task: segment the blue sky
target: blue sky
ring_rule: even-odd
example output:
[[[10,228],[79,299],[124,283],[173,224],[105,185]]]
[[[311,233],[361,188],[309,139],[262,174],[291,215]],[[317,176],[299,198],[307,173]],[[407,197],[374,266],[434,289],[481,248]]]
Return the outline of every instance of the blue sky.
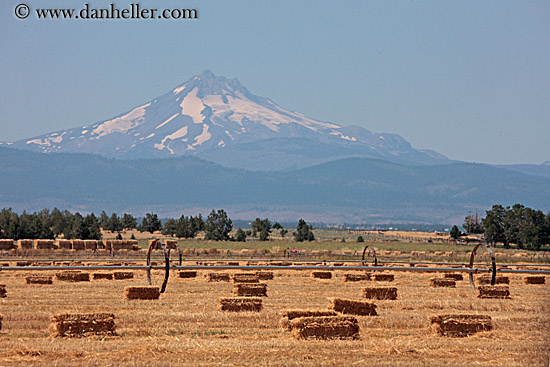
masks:
[[[54,131],[88,124],[113,117],[160,95],[206,69],[229,78],[237,77],[252,93],[270,98],[280,105],[314,118],[346,125],[359,125],[376,132],[398,133],[418,148],[434,149],[454,159],[487,163],[541,163],[550,158],[550,3],[546,1],[240,1],[158,1],[148,0],[138,1],[142,7],[182,7],[199,9],[199,20],[38,20],[31,16],[23,21],[14,16],[14,7],[23,1],[31,7],[81,7],[87,2],[96,7],[107,6],[109,1],[77,0],[3,0],[0,4],[0,141],[12,141]],[[115,1],[120,9],[130,1]]]

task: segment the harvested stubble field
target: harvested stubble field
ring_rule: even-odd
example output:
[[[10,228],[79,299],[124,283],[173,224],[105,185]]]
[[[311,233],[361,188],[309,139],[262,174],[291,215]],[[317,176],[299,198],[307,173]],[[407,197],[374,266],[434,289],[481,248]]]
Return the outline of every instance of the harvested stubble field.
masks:
[[[170,278],[166,292],[157,300],[124,300],[124,288],[128,286],[146,286],[145,271],[135,271],[135,278],[121,281],[95,281],[75,283],[54,281],[53,286],[26,285],[24,280],[31,272],[0,272],[0,283],[6,284],[8,297],[0,299],[3,324],[0,333],[0,366],[160,366],[172,365],[195,366],[354,366],[547,366],[550,356],[550,288],[549,284],[525,285],[522,275],[510,275],[511,299],[478,299],[467,281],[458,281],[455,288],[433,288],[428,285],[434,274],[396,273],[391,286],[398,288],[398,300],[372,300],[377,306],[378,316],[357,316],[360,329],[360,340],[303,341],[293,339],[292,334],[280,327],[281,311],[291,309],[317,310],[326,308],[329,296],[361,301],[362,288],[371,282],[344,282],[345,269],[334,271],[332,280],[317,281],[308,271],[274,271],[275,279],[267,281],[270,296],[263,299],[262,312],[223,312],[218,309],[219,297],[232,297],[233,284],[225,282],[207,282],[200,270],[196,279],[180,279],[175,271]],[[111,313],[115,315],[117,336],[76,338],[50,338],[48,329],[51,315],[59,313]],[[441,337],[430,329],[431,315],[460,314],[491,315],[494,330],[479,333],[467,338]],[[153,271],[153,283],[158,286],[162,282],[163,271]],[[45,271],[42,275],[54,275]]]

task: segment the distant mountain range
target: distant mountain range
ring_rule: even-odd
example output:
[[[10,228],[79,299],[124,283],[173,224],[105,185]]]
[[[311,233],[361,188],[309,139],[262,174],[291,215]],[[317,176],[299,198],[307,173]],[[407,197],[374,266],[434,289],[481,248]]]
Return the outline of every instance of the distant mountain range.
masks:
[[[550,164],[493,166],[453,161],[434,151],[416,149],[399,135],[375,133],[358,126],[346,126],[315,120],[280,107],[269,99],[253,95],[235,79],[230,80],[206,71],[165,94],[109,120],[13,142],[0,143],[0,207],[11,207],[18,211],[57,207],[81,212],[124,211],[139,215],[153,211],[162,216],[178,217],[182,214],[208,213],[212,208],[225,208],[234,219],[250,220],[258,216],[284,221],[293,221],[301,217],[309,221],[332,223],[385,223],[390,222],[461,223],[468,211],[489,209],[493,204],[511,205],[518,202],[536,209],[550,210]]]
[[[55,132],[1,145],[9,147],[47,153],[59,152],[94,153],[107,157],[131,159],[142,158],[158,158],[180,156],[193,156],[219,163],[225,166],[253,170],[280,170],[304,167],[347,157],[372,158],[407,164],[441,164],[450,162],[446,157],[434,151],[414,149],[408,141],[395,134],[374,133],[359,126],[342,126],[332,123],[318,121],[280,107],[268,98],[253,95],[238,80],[215,76],[211,71],[206,71],[159,97],[111,119],[72,129]]]
[[[110,159],[90,154],[44,154],[0,147],[0,206],[13,208],[18,211],[58,207],[80,212],[125,211],[138,215],[151,211],[163,216],[177,217],[182,214],[208,213],[212,208],[225,208],[233,219],[252,219],[257,216],[289,221],[302,217],[310,221],[330,223],[385,223],[390,222],[461,223],[468,211],[488,209],[493,204],[511,205],[517,202],[546,211],[550,210],[550,177],[530,176],[516,171],[479,164],[461,163],[425,166],[408,166],[386,161],[361,158],[347,158],[306,168],[281,172],[257,172],[225,167],[193,157],[184,157],[126,160]]]

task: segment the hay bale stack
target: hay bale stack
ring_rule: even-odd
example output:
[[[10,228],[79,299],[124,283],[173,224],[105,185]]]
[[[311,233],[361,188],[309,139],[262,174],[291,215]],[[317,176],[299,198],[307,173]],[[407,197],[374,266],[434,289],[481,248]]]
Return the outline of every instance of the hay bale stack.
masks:
[[[84,246],[86,250],[97,250],[97,241],[95,240],[84,240]]]
[[[63,272],[56,273],[55,276],[56,280],[60,281],[75,282],[88,281],[90,280],[89,273],[83,273],[79,271],[61,271]]]
[[[359,326],[356,318],[352,316],[321,316],[317,317],[301,317],[290,321],[293,337],[297,339],[316,339],[320,340],[337,339],[359,339]]]
[[[478,298],[487,299],[510,299],[510,294],[508,286],[489,286],[486,285],[478,287]]]
[[[8,239],[0,239],[0,250],[10,250],[16,248],[16,246],[14,240]]]
[[[61,239],[57,241],[57,245],[59,249],[70,249],[72,248],[72,244],[71,240],[67,240]]]
[[[361,274],[349,273],[345,273],[344,276],[344,282],[351,282],[366,281],[370,281],[371,279],[371,275],[368,273]]]
[[[332,316],[338,316],[337,312],[330,310],[309,310],[293,309],[288,310],[282,310],[282,317],[280,323],[281,327],[289,331],[291,330],[291,324],[290,322],[294,319],[302,317],[309,317]]]
[[[255,273],[258,276],[259,280],[272,280],[274,277],[274,273],[270,271],[259,271]]]
[[[25,239],[22,239],[18,240],[18,249],[21,250],[28,250],[33,248],[33,240]]]
[[[492,277],[489,273],[478,278],[477,281],[479,285],[487,285],[491,284]],[[509,277],[505,276],[496,276],[495,279],[495,284],[510,284]]]
[[[132,241],[130,240],[111,240],[111,249],[115,251],[122,250],[132,250],[133,248]]]
[[[51,276],[43,276],[31,275],[33,276],[25,277],[25,283],[28,284],[45,284],[50,285],[48,284],[53,284],[53,281]]]
[[[36,239],[38,240],[34,240],[34,245],[32,246],[36,249],[56,249],[58,248],[54,240],[44,239]]]
[[[486,315],[439,315],[430,317],[432,330],[442,336],[461,337],[466,337],[481,331],[489,331],[493,329],[491,317]]]
[[[444,276],[444,278],[449,279],[454,279],[456,281],[463,280],[463,276],[462,274],[454,273],[445,273]]]
[[[0,267],[9,267],[10,265],[10,264],[6,262],[4,263],[0,263]]]
[[[240,312],[250,311],[253,312],[257,312],[261,311],[262,307],[262,299],[255,297],[228,297],[224,298],[219,298],[219,310],[223,311]]]
[[[159,287],[149,286],[127,286],[124,290],[124,295],[126,299],[131,300],[135,299],[148,300],[154,300],[160,298],[160,291]]]
[[[267,296],[267,284],[263,283],[234,283],[233,293],[239,296],[258,297],[263,296]]]
[[[114,314],[106,313],[99,313],[97,314],[59,314],[51,316],[51,323],[49,328],[51,337],[78,337],[92,335],[116,335],[116,331],[115,318]]]
[[[236,261],[232,261],[225,263],[229,266],[240,266],[240,263]]]
[[[79,251],[80,250],[84,250],[85,248],[85,244],[83,240],[76,239],[72,239],[74,240],[71,240],[72,245],[72,249],[75,250]]]
[[[259,283],[259,277],[254,273],[237,273],[233,275],[232,279],[233,283]]]
[[[197,271],[180,271],[179,274],[179,278],[195,278],[197,275]]]
[[[545,284],[545,276],[525,276],[524,279],[525,284]]]
[[[368,299],[387,300],[393,300],[397,299],[397,288],[385,287],[367,287],[362,289],[363,297]]]
[[[0,314],[0,331],[2,328],[3,315]]]
[[[97,272],[99,273],[92,273],[92,279],[95,280],[113,280],[113,273],[103,273]]]
[[[21,267],[30,266],[32,265],[32,262],[30,261],[17,261],[16,264],[17,267]]]
[[[346,299],[336,298],[329,298],[329,303],[327,308],[331,309],[338,312],[345,314],[349,314],[363,316],[377,316],[376,308],[377,306],[373,303],[365,301],[359,301]]]
[[[440,278],[431,278],[430,281],[430,286],[433,287],[450,287],[455,288],[456,284],[454,279]]]
[[[134,279],[134,272],[122,271],[120,272],[115,272],[113,273],[115,281],[116,280]]]
[[[209,282],[229,282],[230,280],[230,275],[227,273],[208,273],[206,276],[206,280]]]
[[[7,293],[6,286],[5,284],[0,284],[0,298],[4,298],[7,297]]]
[[[331,279],[332,277],[332,272],[328,271],[314,271],[312,272],[312,276],[313,278],[324,279]]]
[[[377,281],[385,281],[390,282],[394,281],[394,275],[392,274],[374,274],[374,280]]]
[[[113,250],[112,249],[112,240],[105,240],[104,243],[105,249],[109,251]]]

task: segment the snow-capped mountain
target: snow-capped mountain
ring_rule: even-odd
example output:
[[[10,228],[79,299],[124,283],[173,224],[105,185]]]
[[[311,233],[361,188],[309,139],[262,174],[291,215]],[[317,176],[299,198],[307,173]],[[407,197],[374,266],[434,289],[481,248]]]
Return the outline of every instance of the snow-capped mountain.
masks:
[[[193,155],[234,167],[280,169],[304,166],[345,157],[371,157],[417,164],[430,164],[447,162],[447,158],[433,151],[416,150],[399,135],[374,133],[357,126],[344,126],[315,120],[298,113],[284,109],[269,99],[251,94],[238,80],[215,76],[211,71],[204,71],[166,94],[111,119],[80,127],[4,144],[9,147],[44,152],[69,152],[96,153],[108,157],[133,158]],[[271,163],[266,167],[266,158]]]

